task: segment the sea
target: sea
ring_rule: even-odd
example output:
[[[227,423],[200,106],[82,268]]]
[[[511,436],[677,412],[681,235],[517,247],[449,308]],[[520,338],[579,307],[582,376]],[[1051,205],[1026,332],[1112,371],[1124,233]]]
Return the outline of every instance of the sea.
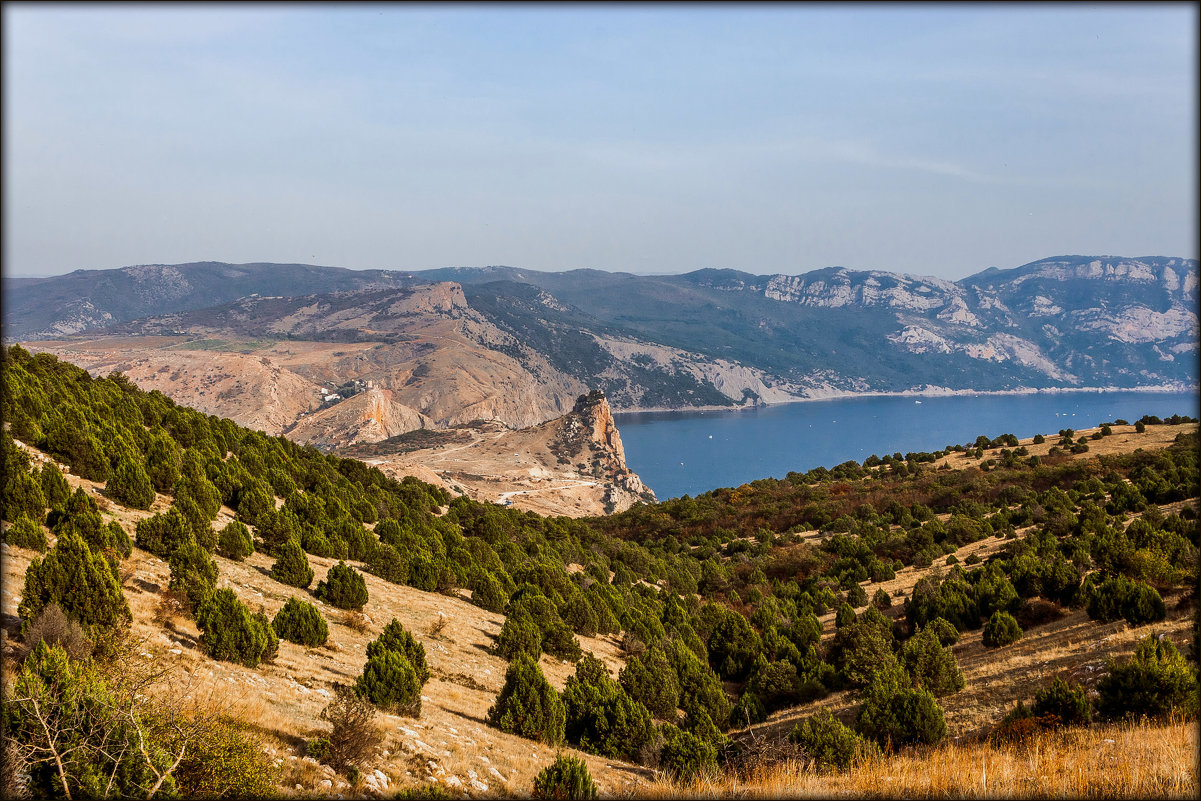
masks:
[[[784,478],[790,471],[805,472],[820,465],[828,468],[850,460],[862,463],[868,456],[941,450],[949,445],[972,443],[981,433],[991,439],[1008,432],[1022,439],[1036,434],[1055,435],[1062,429],[1082,430],[1122,418],[1132,423],[1144,415],[1201,417],[1201,396],[1197,392],[1081,391],[1011,395],[982,394],[928,397],[875,396],[799,402],[735,411],[640,412],[615,414],[628,465],[662,500],[741,484],[767,477]]]

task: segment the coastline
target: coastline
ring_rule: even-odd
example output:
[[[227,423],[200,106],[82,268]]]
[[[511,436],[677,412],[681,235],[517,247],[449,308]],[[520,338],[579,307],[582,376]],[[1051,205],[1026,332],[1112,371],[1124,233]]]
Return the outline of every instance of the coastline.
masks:
[[[1009,390],[988,390],[954,389],[942,387],[927,387],[896,392],[835,392],[807,397],[796,397],[783,401],[734,406],[642,407],[613,409],[614,418],[626,415],[667,413],[743,412],[798,403],[865,398],[896,397],[1017,396],[1044,394],[1098,394],[1128,392],[1167,393],[1181,393],[1194,392],[1201,400],[1201,386],[1190,386],[1177,384],[1130,387],[1074,387],[1020,388]]]

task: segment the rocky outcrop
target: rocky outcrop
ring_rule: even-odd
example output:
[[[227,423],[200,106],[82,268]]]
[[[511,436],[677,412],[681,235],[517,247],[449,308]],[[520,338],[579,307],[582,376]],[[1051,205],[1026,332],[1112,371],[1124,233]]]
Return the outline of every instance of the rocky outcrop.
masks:
[[[295,427],[286,433],[289,438],[300,443],[332,448],[379,441],[418,429],[433,427],[433,421],[415,410],[394,401],[392,391],[373,387],[345,400],[301,418]]]
[[[556,432],[548,447],[560,464],[575,466],[581,476],[592,476],[603,480],[608,489],[605,499],[606,511],[623,510],[639,500],[654,501],[654,494],[626,464],[623,445],[609,404],[603,392],[595,389],[577,399],[571,413],[549,424]]]

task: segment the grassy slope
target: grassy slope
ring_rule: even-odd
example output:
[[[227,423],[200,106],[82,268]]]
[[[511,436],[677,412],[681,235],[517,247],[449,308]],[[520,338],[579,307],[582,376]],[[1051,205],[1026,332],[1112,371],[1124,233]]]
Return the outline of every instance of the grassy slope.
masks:
[[[305,592],[277,583],[266,574],[273,560],[258,553],[242,564],[217,557],[221,586],[231,586],[251,608],[272,615],[294,594],[316,603],[331,625],[331,645],[311,650],[282,641],[278,659],[255,670],[210,660],[198,651],[195,623],[182,618],[156,624],[155,609],[169,576],[166,564],[138,548],[123,565],[125,588],[143,653],[178,666],[172,692],[189,692],[246,720],[263,733],[284,770],[280,794],[333,794],[354,791],[329,770],[304,757],[304,742],[328,728],[318,718],[332,683],[351,683],[361,672],[366,645],[393,616],[425,644],[432,671],[420,720],[383,715],[387,751],[371,765],[389,776],[392,787],[428,783],[431,777],[453,789],[481,781],[494,794],[527,794],[537,771],[553,759],[553,749],[491,729],[482,720],[503,682],[505,662],[487,652],[504,619],[458,599],[391,584],[367,573],[369,629],[357,632],[342,613],[324,606]],[[1028,699],[1057,674],[1093,683],[1107,656],[1127,657],[1135,641],[1150,631],[1165,632],[1180,647],[1190,639],[1191,609],[1179,605],[1180,593],[1168,596],[1169,619],[1158,626],[1132,629],[1125,623],[1094,624],[1079,609],[1052,624],[1030,629],[1019,643],[996,652],[982,648],[979,631],[966,633],[954,649],[968,683],[964,691],[942,700],[951,733],[946,745],[895,755],[885,762],[839,777],[819,777],[798,764],[782,763],[746,780],[726,776],[683,787],[656,780],[649,770],[568,750],[585,759],[604,794],[658,794],[775,797],[787,790],[807,795],[1028,795],[1043,787],[1051,795],[1188,795],[1196,793],[1197,777],[1191,770],[1196,747],[1195,724],[1145,728],[1103,727],[1048,740],[1033,762],[1028,751],[991,748],[977,740],[1018,698]],[[743,736],[766,741],[784,735],[798,720],[825,706],[841,716],[852,715],[856,701],[843,692],[806,706],[782,711]],[[24,572],[35,552],[4,546],[2,612],[13,621]],[[69,476],[72,486],[84,486],[131,534],[138,518],[167,508],[171,499],[160,495],[150,513],[115,506],[97,494],[103,485]],[[1171,441],[1181,427],[1150,427],[1147,437],[1107,437],[1107,447],[1151,449]],[[623,660],[615,638],[581,639],[582,648],[601,656],[615,675]],[[544,655],[541,664],[553,684],[561,689],[573,667]],[[885,589],[908,594],[917,580],[927,571],[906,567]],[[956,557],[998,548],[1005,540],[994,538],[962,547]],[[309,556],[317,584],[335,560]],[[449,619],[441,633],[430,633],[440,612]],[[833,634],[833,613],[824,616],[825,638]],[[1037,783],[1050,775],[1067,776],[1054,786]],[[224,507],[215,526],[222,527],[233,514]],[[971,460],[951,459],[956,468]]]

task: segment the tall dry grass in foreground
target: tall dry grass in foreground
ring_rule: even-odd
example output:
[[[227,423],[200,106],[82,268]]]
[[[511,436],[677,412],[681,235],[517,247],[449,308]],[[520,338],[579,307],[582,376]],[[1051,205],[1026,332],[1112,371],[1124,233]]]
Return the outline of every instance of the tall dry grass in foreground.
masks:
[[[1167,722],[1137,722],[1040,733],[1021,744],[949,743],[920,752],[893,755],[872,763],[864,763],[841,775],[820,775],[803,762],[788,761],[764,767],[741,779],[723,775],[680,784],[660,782],[649,789],[648,796],[667,798],[746,798],[830,797],[949,798],[1197,798],[1198,721],[1175,718]]]

